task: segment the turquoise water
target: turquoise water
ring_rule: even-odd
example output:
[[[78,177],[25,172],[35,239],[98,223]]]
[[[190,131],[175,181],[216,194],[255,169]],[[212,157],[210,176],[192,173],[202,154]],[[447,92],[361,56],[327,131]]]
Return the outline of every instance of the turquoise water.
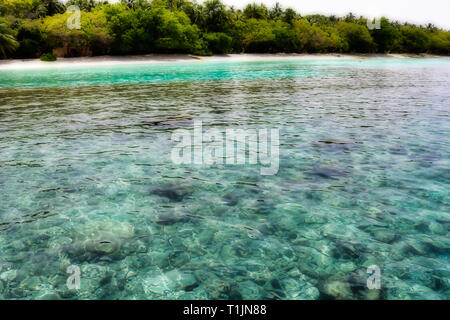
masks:
[[[449,299],[450,153],[450,59],[319,60],[299,61],[191,63],[80,68],[0,71],[0,299],[331,299]],[[278,128],[280,135],[280,166],[276,176],[262,176],[257,165],[175,165],[171,160],[171,134],[177,129],[192,130],[194,120],[202,120],[204,129],[241,128],[245,129]],[[367,289],[367,266],[378,265],[381,272],[381,290]],[[66,286],[68,266],[80,267],[80,290],[71,290]]]

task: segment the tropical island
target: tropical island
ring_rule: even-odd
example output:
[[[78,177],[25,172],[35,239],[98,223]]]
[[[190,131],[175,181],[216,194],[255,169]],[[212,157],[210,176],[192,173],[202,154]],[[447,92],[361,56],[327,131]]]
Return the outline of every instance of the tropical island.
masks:
[[[307,2],[296,11],[273,1],[267,5],[251,4],[237,8],[224,5],[232,0],[182,1],[133,1],[106,3],[83,0],[0,0],[0,300],[180,300],[185,306],[164,309],[168,318],[220,314],[216,309],[197,309],[206,300],[246,301],[223,309],[231,316],[263,315],[266,300],[450,300],[450,208],[449,143],[450,32],[431,25],[416,25],[388,19],[413,19],[447,28],[448,1],[384,1],[388,17],[373,19],[347,14],[350,10],[366,12],[369,2],[347,1],[315,1],[316,9],[340,12],[343,16],[305,15]],[[272,309],[266,316],[273,319],[277,313]]]
[[[41,57],[42,60],[53,60],[57,57],[75,57],[109,55],[136,55],[152,53],[186,53],[205,56],[214,54],[235,53],[422,53],[442,55],[450,55],[450,31],[441,29],[431,24],[425,26],[391,21],[387,18],[379,18],[377,27],[370,27],[372,22],[364,17],[358,17],[351,13],[343,17],[318,15],[304,15],[290,8],[283,8],[277,2],[271,9],[262,4],[248,4],[243,10],[227,6],[219,0],[209,0],[202,3],[185,0],[124,0],[119,3],[98,2],[93,0],[71,0],[65,3],[55,0],[0,0],[0,57],[20,59]],[[68,28],[67,21],[73,13],[66,10],[72,5],[80,8],[80,28]]]

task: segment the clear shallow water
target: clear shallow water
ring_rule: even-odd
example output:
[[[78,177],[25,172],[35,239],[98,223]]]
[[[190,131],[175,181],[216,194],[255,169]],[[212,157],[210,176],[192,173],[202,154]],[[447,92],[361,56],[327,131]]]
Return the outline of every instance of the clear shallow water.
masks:
[[[326,298],[380,299],[449,299],[450,151],[449,105],[450,59],[422,60],[280,61],[261,63],[211,63],[75,68],[69,70],[0,71],[0,298],[11,299],[57,298],[76,299],[314,299]],[[280,168],[277,176],[261,176],[258,166],[178,166],[171,162],[171,133],[176,129],[192,129],[194,120],[202,120],[204,128],[280,128]],[[377,264],[381,270],[381,291],[366,289],[366,268]],[[67,289],[68,265],[81,267],[81,289],[77,291]]]

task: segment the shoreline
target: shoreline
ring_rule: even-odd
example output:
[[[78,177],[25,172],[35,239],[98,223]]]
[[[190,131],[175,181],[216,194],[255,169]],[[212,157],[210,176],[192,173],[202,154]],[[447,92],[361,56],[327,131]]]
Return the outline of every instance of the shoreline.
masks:
[[[450,58],[449,56],[434,55],[426,54],[340,54],[336,53],[316,54],[286,54],[282,53],[272,54],[228,54],[208,56],[200,56],[189,54],[148,54],[144,55],[112,56],[78,57],[68,58],[58,58],[58,60],[53,62],[45,62],[38,59],[20,59],[0,60],[0,71],[5,70],[16,70],[39,69],[51,67],[70,67],[93,66],[124,65],[149,64],[172,63],[195,62],[193,63],[208,62],[270,61],[285,60],[350,60],[373,59],[411,59]]]

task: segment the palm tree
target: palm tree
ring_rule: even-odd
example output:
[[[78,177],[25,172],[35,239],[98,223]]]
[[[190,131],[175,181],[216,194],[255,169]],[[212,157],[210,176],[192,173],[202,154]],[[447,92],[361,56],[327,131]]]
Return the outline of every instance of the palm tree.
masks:
[[[270,10],[269,15],[270,19],[276,20],[280,18],[282,16],[283,12],[283,10],[279,2],[276,2],[276,3],[272,9]]]
[[[58,13],[62,13],[65,12],[65,5],[61,2],[58,0],[41,0],[37,2],[36,1],[37,5],[34,10],[36,15],[39,17],[51,16]]]
[[[15,39],[13,35],[13,31],[9,28],[7,24],[4,20],[0,20],[0,52],[3,54],[4,58],[7,58],[6,52],[13,52],[19,45],[19,44]]]

